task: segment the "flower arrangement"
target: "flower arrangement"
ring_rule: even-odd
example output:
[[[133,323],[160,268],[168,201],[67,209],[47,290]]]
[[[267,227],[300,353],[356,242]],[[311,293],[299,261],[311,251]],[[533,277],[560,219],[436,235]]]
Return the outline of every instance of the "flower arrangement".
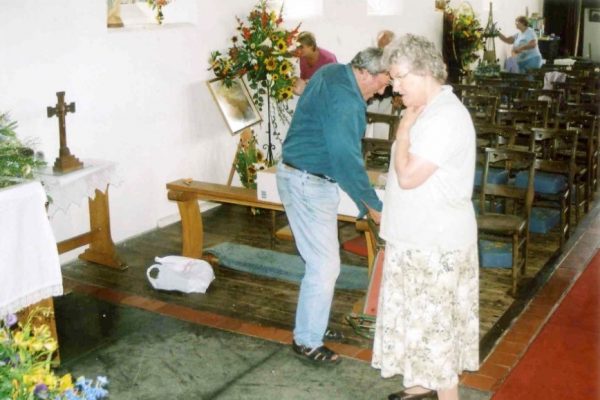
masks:
[[[262,111],[266,97],[269,128],[273,126],[273,135],[281,141],[280,134],[277,130],[277,121],[275,113],[271,113],[271,106],[275,107],[280,120],[288,124],[292,113],[287,101],[293,96],[293,89],[296,78],[291,58],[297,56],[295,47],[299,26],[292,30],[287,30],[282,26],[283,20],[282,16],[283,6],[278,13],[268,10],[266,0],[260,0],[250,13],[246,22],[236,17],[238,24],[237,29],[238,33],[231,38],[232,46],[225,52],[213,51],[210,56],[210,70],[229,87],[235,77],[245,77],[251,90],[253,100],[258,109]],[[269,145],[269,154],[272,149]]]
[[[37,157],[30,145],[23,144],[16,136],[15,130],[17,126],[16,122],[11,120],[7,113],[0,113],[0,188],[9,186],[25,179],[32,179],[36,171],[45,166],[47,164],[41,158]]]
[[[52,312],[49,308],[36,308],[29,315],[24,324],[17,323],[17,317],[13,314],[0,321],[0,399],[23,400],[48,399],[57,400],[97,400],[107,398],[108,392],[104,387],[109,383],[105,377],[99,377],[94,381],[81,377],[73,384],[71,374],[66,374],[61,377],[55,375],[51,369],[52,357],[57,348],[56,340],[52,338],[48,326],[40,322],[49,317]]]
[[[156,10],[156,15],[155,17],[159,25],[163,23],[161,22],[165,19],[164,18],[162,11],[162,7],[167,5],[172,0],[146,0],[148,5],[154,10]]]
[[[474,14],[472,7],[467,2],[463,2],[458,8],[453,9],[448,5],[444,13],[444,44],[447,59],[454,60],[458,65],[462,74],[469,72],[472,64],[479,59],[479,51],[483,49],[484,45],[483,36],[483,29],[479,21]]]
[[[241,134],[240,143],[235,159],[235,168],[238,175],[243,186],[247,188],[252,188],[256,189],[256,175],[257,171],[266,169],[267,165],[265,157],[257,145],[257,141],[252,131],[247,130]]]

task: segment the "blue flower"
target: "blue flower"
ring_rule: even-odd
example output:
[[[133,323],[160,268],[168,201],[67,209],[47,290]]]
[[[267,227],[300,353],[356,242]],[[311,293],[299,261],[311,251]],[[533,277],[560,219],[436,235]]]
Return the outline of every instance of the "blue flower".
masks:
[[[11,327],[17,323],[18,319],[16,315],[17,314],[8,314],[4,319],[4,323],[6,326],[10,328]]]

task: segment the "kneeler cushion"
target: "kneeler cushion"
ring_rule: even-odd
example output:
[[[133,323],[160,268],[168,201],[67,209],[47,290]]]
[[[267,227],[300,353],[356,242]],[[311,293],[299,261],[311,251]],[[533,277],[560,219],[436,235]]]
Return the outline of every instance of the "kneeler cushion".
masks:
[[[492,241],[480,239],[478,243],[480,266],[484,268],[511,268],[512,264],[512,245],[509,243]]]
[[[541,172],[536,172],[534,179],[534,190],[536,193],[553,194],[561,192],[566,188],[567,180],[564,175]],[[526,171],[522,171],[517,174],[515,180],[515,186],[521,188],[526,188],[528,181],[528,175]]]
[[[488,174],[488,183],[495,184],[506,184],[509,178],[508,173],[506,170],[498,168],[490,168]],[[475,173],[474,183],[475,187],[480,187],[482,182],[483,174],[483,169],[477,166]]]

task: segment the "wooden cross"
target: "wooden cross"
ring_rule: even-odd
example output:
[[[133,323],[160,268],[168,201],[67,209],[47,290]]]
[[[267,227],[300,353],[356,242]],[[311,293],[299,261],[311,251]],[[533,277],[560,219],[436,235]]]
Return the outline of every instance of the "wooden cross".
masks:
[[[59,173],[64,173],[82,168],[83,168],[83,163],[70,153],[70,151],[67,145],[65,116],[68,112],[75,113],[75,103],[73,102],[67,105],[64,100],[65,92],[56,92],[58,102],[55,107],[47,107],[47,114],[48,118],[52,117],[56,115],[59,121],[59,137],[60,143],[59,156],[55,161],[53,171]]]

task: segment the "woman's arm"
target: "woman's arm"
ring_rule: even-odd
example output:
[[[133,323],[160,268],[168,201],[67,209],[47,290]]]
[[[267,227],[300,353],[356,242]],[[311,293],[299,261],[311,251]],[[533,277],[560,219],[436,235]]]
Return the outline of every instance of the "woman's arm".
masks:
[[[523,45],[513,49],[513,53],[516,54],[518,54],[524,51],[535,48],[537,46],[537,42],[536,40],[532,40],[527,43]]]
[[[508,36],[508,37],[499,32],[498,31],[499,38],[504,42],[508,44],[513,44],[515,39],[513,36]]]
[[[424,183],[438,168],[435,164],[419,156],[409,153],[410,142],[409,131],[424,107],[415,108],[409,106],[406,110],[400,122],[396,136],[396,143],[394,164],[399,186],[404,189],[412,189],[417,187]]]

